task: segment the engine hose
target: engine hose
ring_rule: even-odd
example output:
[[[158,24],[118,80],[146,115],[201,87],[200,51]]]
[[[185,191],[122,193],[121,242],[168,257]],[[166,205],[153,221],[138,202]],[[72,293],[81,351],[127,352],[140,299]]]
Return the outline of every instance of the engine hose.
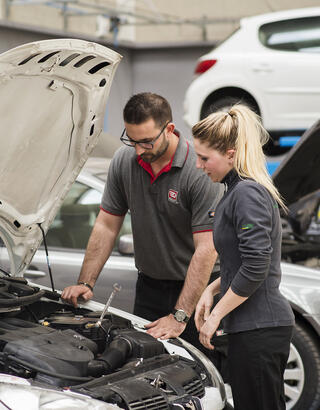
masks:
[[[38,300],[43,296],[45,295],[46,291],[44,290],[40,290],[36,293],[31,295],[25,296],[17,297],[10,299],[6,299],[0,298],[0,306],[1,308],[8,307],[17,307],[23,305],[27,305],[32,303]]]
[[[91,360],[88,364],[88,374],[96,377],[100,376],[104,374],[109,374],[117,368],[121,367],[124,364],[131,353],[132,350],[130,341],[124,337],[120,336],[115,338],[106,348],[105,350],[99,358],[95,360]]]

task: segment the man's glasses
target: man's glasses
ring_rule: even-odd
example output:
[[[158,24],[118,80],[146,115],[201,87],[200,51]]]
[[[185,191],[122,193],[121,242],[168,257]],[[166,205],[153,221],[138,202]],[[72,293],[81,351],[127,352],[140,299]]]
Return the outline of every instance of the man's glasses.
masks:
[[[153,147],[155,143],[159,138],[164,131],[167,126],[170,122],[169,120],[163,127],[158,135],[150,141],[146,142],[139,142],[132,139],[126,134],[126,129],[124,129],[120,138],[121,142],[128,146],[133,147],[135,147],[137,145],[145,149],[153,149]]]

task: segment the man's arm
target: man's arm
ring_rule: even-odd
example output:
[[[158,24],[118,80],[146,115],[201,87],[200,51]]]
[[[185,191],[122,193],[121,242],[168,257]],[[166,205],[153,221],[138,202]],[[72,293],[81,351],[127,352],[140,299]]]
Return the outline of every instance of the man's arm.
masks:
[[[175,306],[176,309],[183,309],[189,317],[193,312],[199,299],[209,280],[217,255],[213,243],[212,232],[202,232],[193,234],[193,238],[195,246],[195,251],[190,262],[183,288]],[[157,338],[167,339],[168,338],[177,337],[184,331],[186,324],[177,322],[172,314],[171,314],[147,325],[148,333]]]
[[[112,215],[101,210],[100,210],[91,234],[88,243],[78,282],[83,282],[88,284],[93,288],[96,281],[104,265],[108,259],[112,251],[114,244],[123,222],[125,216],[120,216]],[[75,285],[64,288],[61,297],[75,306],[77,306],[77,299],[81,296],[84,300],[88,300],[93,296],[93,292],[86,285]]]
[[[187,273],[184,285],[175,307],[177,309],[183,309],[188,314],[189,318],[193,312],[200,297],[207,285],[210,278],[217,255],[214,246],[212,232],[202,232],[193,234],[193,238],[195,246],[195,251],[191,260]]]

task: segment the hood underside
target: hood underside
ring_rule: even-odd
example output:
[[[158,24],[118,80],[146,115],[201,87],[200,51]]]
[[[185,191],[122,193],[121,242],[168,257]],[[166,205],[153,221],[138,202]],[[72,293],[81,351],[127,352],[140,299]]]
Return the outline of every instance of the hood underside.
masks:
[[[0,189],[0,235],[8,250],[11,265],[10,270],[12,275],[22,276],[42,240],[42,230],[46,232],[54,218],[63,200],[96,143],[101,132],[105,113],[106,103],[113,77],[121,58],[119,54],[100,45],[80,40],[61,39],[36,42],[18,47],[0,55],[0,136],[1,140],[0,163],[1,184]]]
[[[273,174],[273,180],[280,193],[285,200],[287,205],[291,205],[303,197],[319,189],[320,189],[320,121],[317,121],[311,128],[306,131],[295,146],[290,151]]]

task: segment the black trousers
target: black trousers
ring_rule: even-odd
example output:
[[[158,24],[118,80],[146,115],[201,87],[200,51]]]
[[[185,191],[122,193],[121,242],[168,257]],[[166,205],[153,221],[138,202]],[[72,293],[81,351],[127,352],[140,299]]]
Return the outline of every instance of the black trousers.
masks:
[[[228,349],[228,367],[230,380],[230,384],[232,389],[235,410],[285,410],[285,406],[284,385],[283,376],[289,354],[290,344],[293,329],[292,325],[280,327],[266,328],[247,331],[233,334],[229,334],[228,340],[229,344]]]
[[[136,287],[136,294],[134,308],[134,314],[151,321],[156,320],[171,313],[175,305],[183,287],[185,281],[165,280],[159,280],[153,279],[144,274],[139,271]],[[225,348],[226,343],[223,343],[224,336],[212,340],[216,347],[213,351],[204,347],[199,340],[199,334],[196,328],[194,320],[194,315],[192,315],[184,331],[180,337],[192,344],[205,354],[219,370],[223,377],[225,377],[224,370],[226,363],[224,359],[226,355]]]

